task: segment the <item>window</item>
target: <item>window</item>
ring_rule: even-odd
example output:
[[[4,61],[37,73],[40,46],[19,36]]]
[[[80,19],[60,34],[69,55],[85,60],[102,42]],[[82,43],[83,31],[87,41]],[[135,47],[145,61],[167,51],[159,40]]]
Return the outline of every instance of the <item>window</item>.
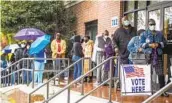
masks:
[[[154,1],[150,1],[150,5],[158,3],[164,1],[162,0],[152,0]]]
[[[160,30],[160,10],[158,10],[160,9],[149,12],[149,19],[154,19],[156,23],[156,30]]]
[[[164,33],[166,37],[167,35],[167,40],[171,40],[169,41],[172,42],[172,6],[170,7],[165,8],[164,13]]]
[[[131,26],[134,26],[134,13],[131,13],[127,14],[127,15],[130,22]]]
[[[146,6],[146,1],[138,1],[138,9],[143,8],[147,7]]]
[[[146,11],[144,10],[140,11],[138,11],[137,24],[137,30],[144,29],[146,29]]]
[[[136,2],[132,1],[127,1],[126,4],[127,4],[126,7],[126,11],[134,10],[134,3]]]

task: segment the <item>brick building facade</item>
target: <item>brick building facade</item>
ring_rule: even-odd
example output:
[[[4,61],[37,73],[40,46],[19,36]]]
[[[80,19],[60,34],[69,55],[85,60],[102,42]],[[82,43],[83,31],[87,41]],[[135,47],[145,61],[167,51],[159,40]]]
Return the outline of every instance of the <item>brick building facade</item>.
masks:
[[[78,3],[77,3],[74,5],[69,7],[76,16],[77,19],[75,27],[73,29],[78,33],[76,34],[83,35],[90,35],[92,39],[95,39],[95,36],[98,34],[100,34],[105,31],[103,30],[108,30],[110,34],[114,33],[115,29],[116,31],[117,27],[119,27],[120,23],[119,23],[123,14],[123,11],[122,2],[118,1],[82,1]],[[118,26],[115,27],[112,27],[112,18],[114,17],[118,17]],[[94,27],[90,28],[92,30],[89,30],[89,24],[92,25],[92,23]],[[91,28],[95,28],[94,30]]]

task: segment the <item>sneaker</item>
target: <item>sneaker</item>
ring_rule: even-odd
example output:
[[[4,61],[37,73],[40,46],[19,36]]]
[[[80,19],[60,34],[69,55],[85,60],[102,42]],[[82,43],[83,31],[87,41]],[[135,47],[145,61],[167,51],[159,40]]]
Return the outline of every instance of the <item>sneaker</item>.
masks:
[[[64,81],[65,79],[67,82],[68,78],[69,77],[64,77]]]
[[[80,85],[82,83],[78,82],[77,85]]]
[[[96,83],[95,81],[94,86],[98,86],[102,83],[97,82]]]
[[[58,81],[59,79],[60,78],[55,78],[55,81]]]

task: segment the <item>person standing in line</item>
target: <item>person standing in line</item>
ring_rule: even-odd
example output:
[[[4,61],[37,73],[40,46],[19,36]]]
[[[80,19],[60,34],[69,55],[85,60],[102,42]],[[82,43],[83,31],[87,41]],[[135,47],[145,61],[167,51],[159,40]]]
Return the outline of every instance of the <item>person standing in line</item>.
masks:
[[[138,53],[144,53],[145,55],[145,52],[143,48],[141,46],[141,36],[140,38],[141,33],[142,33],[146,30],[141,29],[137,32],[138,36],[134,36],[129,42],[127,48],[130,53],[129,58],[129,64],[133,64],[133,61],[136,61],[137,63],[137,60],[132,60],[132,55],[135,55],[136,53],[136,57]],[[145,64],[147,63],[143,62],[141,63],[145,63]],[[141,61],[143,61],[142,59]]]
[[[95,48],[97,53],[96,54],[96,61],[97,65],[98,65],[103,62],[104,58],[105,59],[104,55],[105,49],[105,45],[111,43],[111,39],[107,36],[109,36],[109,33],[106,29],[103,34],[101,35],[103,36],[98,36],[96,39],[95,46],[94,50]],[[104,79],[105,75],[104,77],[105,74],[104,73],[103,66],[101,66],[101,67],[97,69],[97,80],[95,84],[96,86],[102,83]]]
[[[112,68],[112,77],[114,77],[114,59],[112,59],[112,65],[111,62],[110,64],[111,60],[107,61],[104,66],[104,70],[103,74],[104,72],[103,76],[103,78],[104,76],[103,81],[106,81],[110,76],[110,68]],[[108,43],[110,44],[106,44],[105,47],[105,59],[107,59],[111,57],[115,56],[115,53],[112,46],[112,43]],[[112,79],[112,88],[114,86],[114,82]],[[104,84],[104,86],[108,86],[110,84]]]
[[[120,64],[128,64],[129,62],[129,61],[128,57],[130,53],[129,52],[127,49],[127,46],[132,37],[136,36],[136,32],[135,28],[130,25],[130,21],[129,21],[127,16],[124,16],[122,19],[122,27],[119,27],[115,32],[112,39],[113,47],[115,49],[115,53],[119,55],[120,59]]]
[[[55,39],[51,42],[51,44],[52,58],[65,58],[66,48],[66,41],[61,38],[61,35],[58,31],[55,35]],[[63,65],[65,68],[65,60],[62,60],[62,65],[61,64],[61,60],[55,60],[57,61],[53,61],[53,64],[54,68],[56,71],[60,71],[60,69],[62,66]],[[67,80],[68,78],[68,74],[66,71],[64,74],[64,79]],[[57,72],[54,74],[55,75]],[[56,79],[58,79],[57,77]]]
[[[43,83],[43,72],[45,65],[45,60],[34,60],[34,64],[35,68],[34,69],[39,71],[35,71],[34,74],[34,82],[39,84]],[[46,57],[44,49],[43,51],[42,49],[39,53],[35,54],[33,54],[34,58],[45,58]]]
[[[158,76],[158,80],[160,85],[160,88],[163,88],[165,85],[165,79],[163,67],[163,53],[162,49],[164,48],[164,45],[166,41],[164,37],[162,32],[155,30],[155,27],[156,23],[154,19],[149,19],[148,24],[148,29],[146,31],[141,34],[141,42],[142,48],[144,48],[149,55],[150,53],[150,61],[152,68],[152,72],[155,71]],[[160,96],[163,96],[168,97],[169,95],[165,92]]]
[[[24,48],[23,55],[22,53],[23,57],[24,58],[28,58],[32,57],[29,55],[29,51],[31,44],[30,43],[26,43],[25,47]],[[32,60],[31,60],[27,59],[29,60],[24,60],[24,63],[23,68],[26,69],[33,69]],[[24,83],[27,83],[27,75],[27,71],[24,71],[23,74],[24,78],[22,79],[24,79]],[[28,73],[28,79],[29,81],[28,82],[31,82],[32,80],[32,73],[30,70]]]
[[[81,39],[80,35],[76,35],[74,38],[74,42],[72,52],[73,50],[73,54],[72,61],[75,62],[77,61],[83,57],[84,57],[83,50],[81,43]],[[75,81],[77,78],[81,76],[82,72],[82,67],[83,69],[82,64],[82,60],[78,62],[74,65],[74,72],[73,77]]]
[[[93,48],[94,43],[93,40],[90,40],[90,37],[86,35],[85,37],[84,35],[84,41],[83,46],[84,44],[83,48],[84,47],[83,49],[84,53],[84,57],[87,57],[92,58]],[[84,60],[84,74],[88,72],[91,68],[89,70],[89,65],[92,65],[88,63],[93,63],[88,61],[90,60],[86,59],[88,60]],[[85,81],[89,82],[93,81],[91,80],[92,78],[91,79],[92,73],[91,73],[86,77],[84,78],[84,82],[87,82]]]

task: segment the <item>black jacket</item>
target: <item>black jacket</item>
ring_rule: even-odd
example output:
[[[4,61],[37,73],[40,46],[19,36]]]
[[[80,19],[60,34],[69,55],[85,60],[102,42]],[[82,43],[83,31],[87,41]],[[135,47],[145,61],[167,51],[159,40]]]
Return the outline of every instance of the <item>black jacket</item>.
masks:
[[[127,51],[127,46],[132,37],[136,36],[136,32],[135,28],[134,28],[130,26],[129,29],[129,30],[124,29],[126,28],[121,27],[116,30],[113,36],[113,41],[112,39],[113,46],[114,48],[118,48],[119,50],[119,55],[121,58],[122,59],[128,59],[129,53],[128,49]]]
[[[81,43],[80,40],[81,42],[81,37],[78,35],[77,34],[74,38],[74,42],[72,52],[73,50],[73,55],[79,56],[80,57],[84,57],[83,50],[82,45],[81,47]]]

